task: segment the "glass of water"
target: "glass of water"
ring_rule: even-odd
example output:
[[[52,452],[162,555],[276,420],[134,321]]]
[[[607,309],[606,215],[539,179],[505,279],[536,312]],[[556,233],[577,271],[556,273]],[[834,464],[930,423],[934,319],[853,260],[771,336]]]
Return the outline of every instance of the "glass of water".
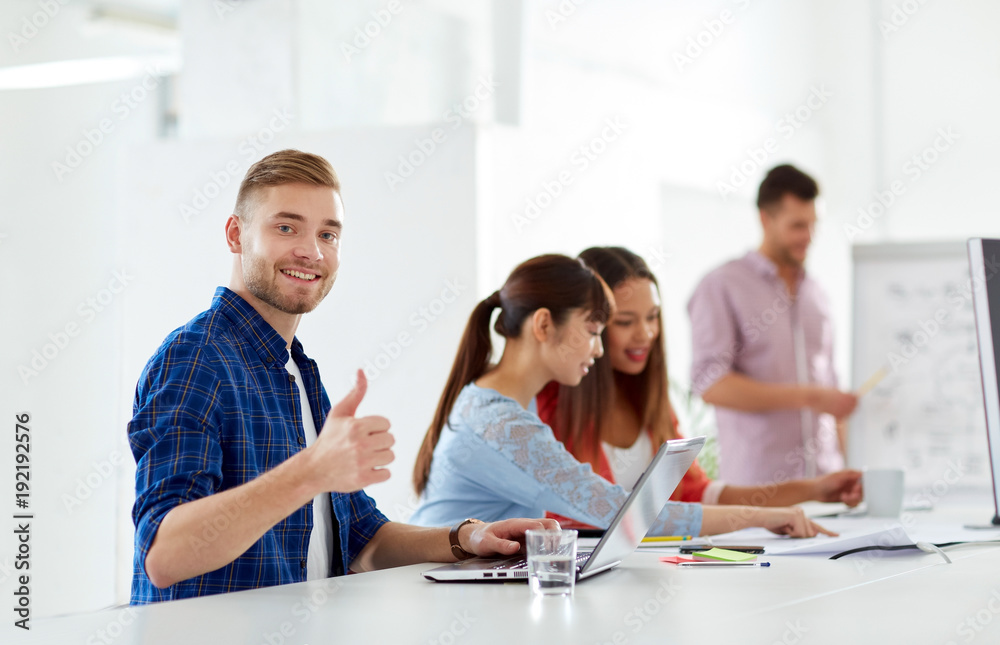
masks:
[[[533,595],[554,595],[569,596],[573,594],[576,574],[576,562],[577,530],[527,530],[526,535],[529,585]]]

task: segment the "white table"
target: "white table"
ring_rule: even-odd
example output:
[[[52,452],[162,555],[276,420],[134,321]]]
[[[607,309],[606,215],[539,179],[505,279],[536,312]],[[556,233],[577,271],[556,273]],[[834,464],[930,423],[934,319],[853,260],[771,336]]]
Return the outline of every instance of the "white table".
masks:
[[[976,545],[949,548],[954,564],[945,564],[940,556],[914,551],[847,557],[836,561],[814,556],[771,556],[771,568],[680,569],[658,562],[659,553],[636,552],[616,569],[578,584],[573,599],[531,599],[526,584],[435,584],[419,575],[429,565],[418,565],[366,574],[135,608],[107,610],[63,618],[33,621],[32,641],[66,645],[72,643],[159,644],[224,643],[317,645],[323,643],[767,643],[1000,643],[1000,545]],[[927,520],[981,521],[987,518],[988,505],[928,513]]]

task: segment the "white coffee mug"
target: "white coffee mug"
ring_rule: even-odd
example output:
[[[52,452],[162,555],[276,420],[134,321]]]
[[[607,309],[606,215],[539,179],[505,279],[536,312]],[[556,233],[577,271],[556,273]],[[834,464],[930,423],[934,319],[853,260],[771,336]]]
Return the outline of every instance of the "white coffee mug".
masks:
[[[868,515],[874,517],[898,517],[902,509],[904,486],[904,470],[897,468],[873,468],[863,470],[863,493],[867,508]]]

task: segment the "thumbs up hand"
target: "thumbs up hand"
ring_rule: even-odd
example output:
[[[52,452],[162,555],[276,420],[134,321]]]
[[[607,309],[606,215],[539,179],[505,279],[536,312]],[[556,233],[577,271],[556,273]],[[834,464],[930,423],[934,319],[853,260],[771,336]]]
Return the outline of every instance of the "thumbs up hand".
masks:
[[[391,472],[383,467],[395,460],[391,448],[395,440],[389,431],[390,423],[386,418],[379,416],[355,417],[355,413],[367,390],[367,381],[363,371],[358,369],[356,386],[329,412],[315,443],[306,450],[311,452],[308,462],[314,480],[322,491],[347,493],[358,491],[366,486],[388,480]]]

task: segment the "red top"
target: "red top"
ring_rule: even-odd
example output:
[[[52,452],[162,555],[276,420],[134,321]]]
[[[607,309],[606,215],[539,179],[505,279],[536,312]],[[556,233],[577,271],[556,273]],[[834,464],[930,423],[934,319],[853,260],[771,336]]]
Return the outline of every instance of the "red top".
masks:
[[[557,439],[562,441],[571,454],[582,460],[573,449],[571,442],[564,438],[564,432],[555,425],[559,384],[552,380],[536,397],[538,414],[542,421],[552,429]],[[711,481],[696,460],[688,470],[680,483],[671,496],[671,501],[686,502],[700,502],[708,485]],[[598,456],[598,463],[594,471],[614,484],[614,477],[606,454],[602,446]],[[675,432],[680,438],[678,431],[678,421],[671,406],[670,412]],[[647,429],[646,433],[650,441],[655,441],[652,435]],[[654,450],[659,447],[654,443]]]

